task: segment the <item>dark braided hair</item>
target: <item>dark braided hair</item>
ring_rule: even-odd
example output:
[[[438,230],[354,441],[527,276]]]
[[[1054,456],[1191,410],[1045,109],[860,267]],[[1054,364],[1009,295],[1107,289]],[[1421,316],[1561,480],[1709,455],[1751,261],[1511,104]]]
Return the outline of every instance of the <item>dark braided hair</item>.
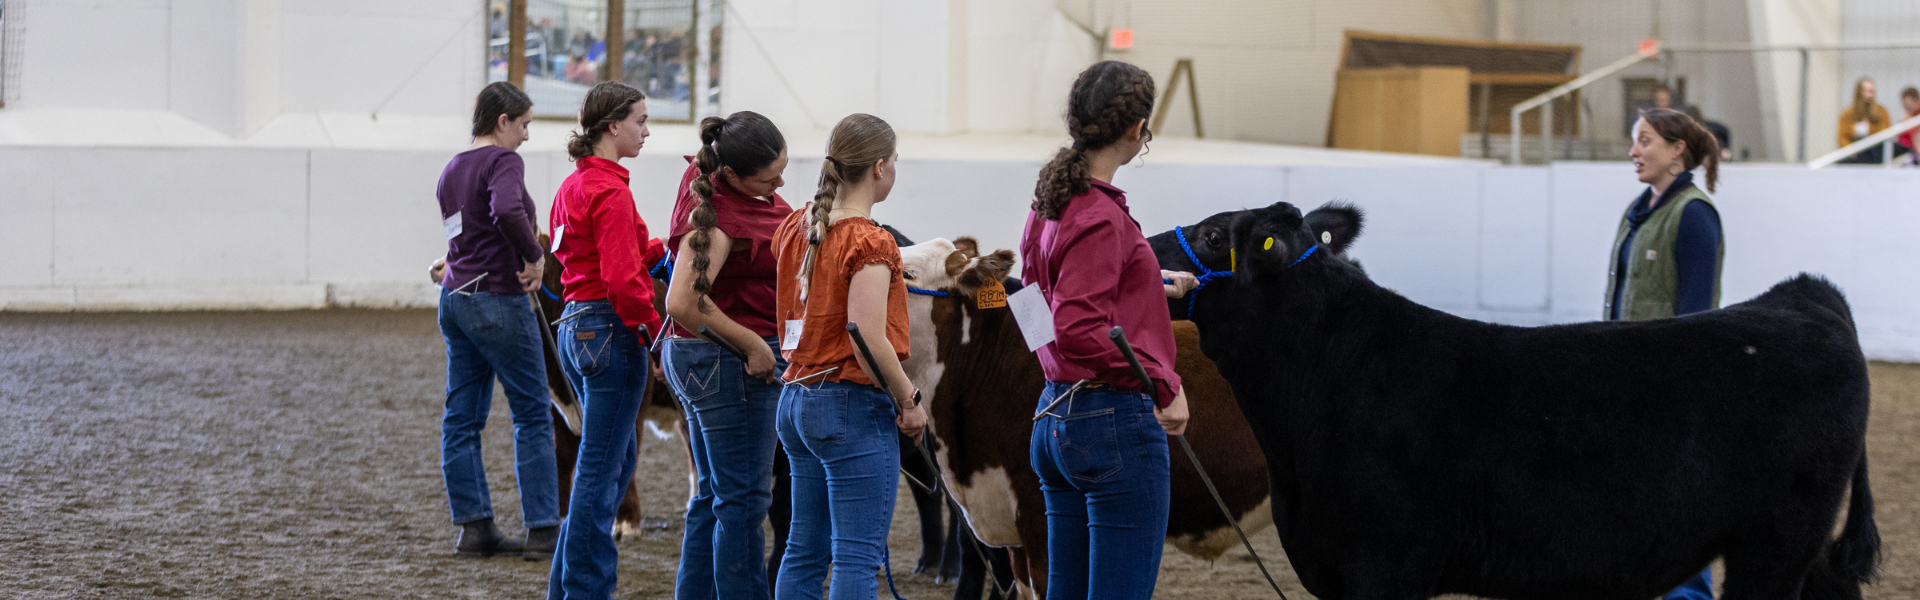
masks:
[[[622,121],[630,115],[632,106],[645,100],[645,95],[637,89],[623,83],[608,81],[594,86],[585,97],[580,114],[581,131],[572,133],[568,141],[567,148],[569,155],[576,160],[592,155],[595,145],[614,123]]]
[[[725,118],[709,117],[700,123],[701,147],[693,161],[700,175],[688,185],[698,202],[689,218],[695,228],[688,240],[695,277],[691,287],[695,295],[695,305],[703,314],[709,309],[705,299],[711,290],[712,282],[707,272],[712,263],[708,255],[712,238],[711,232],[717,223],[717,214],[712,204],[713,191],[712,176],[722,167],[731,170],[736,177],[752,177],[768,167],[785,151],[784,137],[774,124],[764,116],[750,111],[740,111]]]
[[[1127,130],[1148,118],[1153,110],[1155,86],[1151,75],[1137,66],[1117,61],[1103,61],[1088,68],[1077,77],[1069,97],[1066,118],[1068,131],[1073,141],[1071,146],[1060,150],[1041,170],[1031,208],[1048,220],[1058,220],[1071,197],[1087,192],[1091,184],[1090,163],[1086,154],[1106,148],[1121,140]],[[1151,133],[1142,125],[1142,133],[1151,140]]]
[[[476,99],[471,132],[474,138],[493,134],[498,126],[498,118],[504,115],[511,121],[527,114],[530,110],[532,104],[527,94],[510,83],[502,81],[491,83],[483,88]]]

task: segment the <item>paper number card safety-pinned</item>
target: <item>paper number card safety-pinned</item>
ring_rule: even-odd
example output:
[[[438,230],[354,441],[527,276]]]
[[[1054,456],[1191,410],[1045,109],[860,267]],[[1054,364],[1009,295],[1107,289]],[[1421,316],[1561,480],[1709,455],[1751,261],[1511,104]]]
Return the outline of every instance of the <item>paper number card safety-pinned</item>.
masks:
[[[1012,312],[1030,351],[1035,351],[1054,340],[1054,327],[1050,308],[1038,285],[1030,285],[1005,298]]]
[[[1007,306],[1007,295],[1003,284],[997,280],[990,280],[976,291],[976,301],[978,309],[988,309],[999,308]]]

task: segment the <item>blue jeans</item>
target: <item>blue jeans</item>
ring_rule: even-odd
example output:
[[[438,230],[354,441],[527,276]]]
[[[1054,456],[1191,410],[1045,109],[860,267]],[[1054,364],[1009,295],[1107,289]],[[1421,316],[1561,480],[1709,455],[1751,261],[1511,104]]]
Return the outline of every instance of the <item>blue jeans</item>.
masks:
[[[1040,480],[1045,500],[1048,529],[1048,599],[1146,599],[1152,597],[1165,540],[1170,499],[1168,438],[1154,416],[1148,395],[1105,387],[1079,391],[1033,423],[1030,446],[1030,460]],[[1071,385],[1048,382],[1038,401],[1044,409]]]
[[[877,595],[876,571],[882,567],[898,487],[900,458],[892,399],[874,387],[850,383],[823,383],[816,386],[788,385],[782,392],[777,416],[779,437],[791,462],[793,515],[786,553],[778,577],[775,597],[781,600],[811,600],[819,598],[831,562],[832,582],[828,597],[834,600],[873,600]]]
[[[783,386],[745,375],[744,362],[712,343],[696,338],[678,338],[668,341],[662,358],[667,379],[681,403],[687,420],[691,453],[698,475],[694,496],[689,502],[674,597],[679,600],[741,599],[764,600],[769,596],[762,529],[771,502],[772,470],[777,441],[774,423]],[[785,370],[786,361],[776,359],[775,374]],[[776,338],[764,339],[779,357]]]
[[[448,359],[445,408],[442,423],[441,463],[453,523],[461,524],[493,517],[481,446],[481,434],[491,409],[493,380],[498,377],[506,394],[514,423],[515,474],[520,493],[523,524],[529,528],[559,525],[557,479],[545,368],[537,319],[525,295],[502,296],[483,292],[455,294],[442,288],[437,320],[446,342]]]
[[[1712,576],[1711,565],[1695,577],[1665,595],[1662,600],[1714,600],[1711,586]]]
[[[623,324],[608,301],[568,302],[558,334],[563,372],[573,383],[584,412],[576,472],[567,515],[552,562],[548,600],[572,599],[599,600],[609,598],[616,582],[617,551],[611,531],[619,503],[634,472],[638,450],[635,425],[649,376],[647,351],[638,335]]]

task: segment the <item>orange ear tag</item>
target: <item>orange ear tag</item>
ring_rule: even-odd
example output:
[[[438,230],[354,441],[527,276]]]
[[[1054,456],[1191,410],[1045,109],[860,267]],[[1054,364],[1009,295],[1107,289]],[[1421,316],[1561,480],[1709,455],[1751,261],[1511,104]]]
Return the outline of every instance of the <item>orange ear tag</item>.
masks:
[[[977,308],[982,309],[1007,307],[1007,294],[1001,280],[990,280],[975,292]]]

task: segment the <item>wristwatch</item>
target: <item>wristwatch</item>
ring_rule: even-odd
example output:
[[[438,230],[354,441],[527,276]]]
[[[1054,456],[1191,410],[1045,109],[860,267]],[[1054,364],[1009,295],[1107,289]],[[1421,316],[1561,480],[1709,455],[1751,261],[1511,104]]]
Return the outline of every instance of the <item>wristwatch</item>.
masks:
[[[919,407],[921,405],[922,395],[920,388],[915,388],[911,396],[912,404],[911,408]]]

